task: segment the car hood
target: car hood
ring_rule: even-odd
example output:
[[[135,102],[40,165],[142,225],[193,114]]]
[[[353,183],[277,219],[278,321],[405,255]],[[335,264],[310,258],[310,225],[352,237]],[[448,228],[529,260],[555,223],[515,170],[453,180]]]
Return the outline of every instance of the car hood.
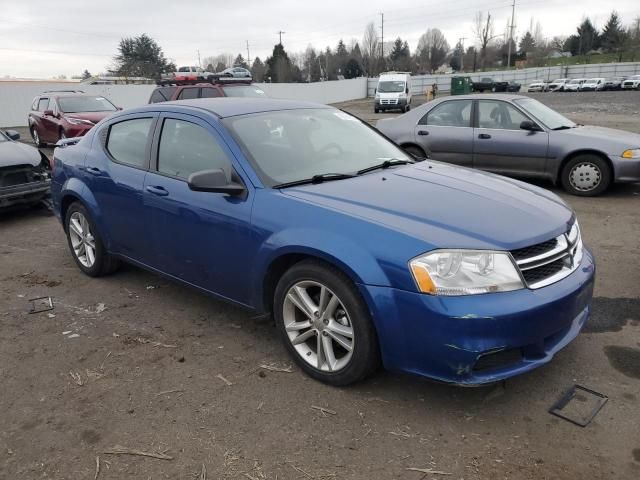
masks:
[[[578,126],[580,127],[552,132],[560,134],[565,138],[574,138],[582,147],[591,148],[602,150],[611,155],[620,156],[625,149],[636,148],[640,148],[640,134],[633,133],[621,130],[594,126]]]
[[[68,113],[64,113],[65,118],[76,118],[90,121],[94,123],[97,123],[107,117],[117,112],[115,111],[105,111],[101,112],[88,112]]]
[[[503,177],[432,161],[425,161],[418,164],[363,175],[355,178],[281,190],[286,195],[376,223],[424,241],[427,245],[424,251],[435,248],[471,248],[509,250],[539,243],[566,232],[574,214],[559,197],[543,189]]]
[[[14,141],[7,141],[3,142],[0,142],[0,168],[9,166],[20,165],[27,165],[38,166],[41,162],[42,158],[38,150],[34,147]]]

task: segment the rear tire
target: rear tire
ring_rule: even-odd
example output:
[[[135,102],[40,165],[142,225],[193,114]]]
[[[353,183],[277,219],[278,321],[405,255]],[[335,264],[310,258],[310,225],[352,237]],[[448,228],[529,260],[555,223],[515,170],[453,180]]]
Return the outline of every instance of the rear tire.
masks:
[[[567,192],[577,196],[596,196],[605,192],[609,187],[612,181],[612,173],[611,169],[605,160],[598,156],[593,154],[581,154],[569,160],[563,168],[561,174],[561,182],[563,187]]]
[[[374,108],[374,113],[377,113],[375,114],[379,113],[379,109],[375,107]]]
[[[380,355],[376,332],[366,304],[351,280],[336,268],[314,260],[304,260],[290,268],[279,281],[274,294],[274,315],[277,328],[286,348],[303,371],[316,380],[335,386],[344,386],[362,380],[374,372],[380,366]]]
[[[42,142],[35,126],[32,126],[30,130],[31,135],[34,143],[36,147],[40,148],[45,146],[45,143]]]
[[[64,225],[70,250],[74,260],[82,272],[91,277],[97,277],[109,274],[117,270],[119,263],[117,259],[108,253],[86,208],[80,202],[74,202],[68,208],[65,217],[65,221]]]

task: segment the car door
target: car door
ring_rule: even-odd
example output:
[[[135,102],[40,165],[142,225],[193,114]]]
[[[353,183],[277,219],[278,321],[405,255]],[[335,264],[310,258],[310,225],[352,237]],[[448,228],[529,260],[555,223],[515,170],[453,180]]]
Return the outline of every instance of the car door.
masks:
[[[154,266],[163,272],[222,296],[244,303],[248,302],[249,294],[247,278],[253,256],[250,245],[251,229],[250,221],[252,194],[250,188],[243,197],[210,192],[192,191],[186,181],[191,173],[212,169],[222,169],[230,179],[250,185],[238,172],[244,173],[235,164],[235,160],[230,150],[215,128],[203,120],[190,115],[168,113],[161,115],[154,142],[153,160],[154,164],[145,181],[144,201],[149,223],[148,229],[153,239],[154,257]]]
[[[476,100],[476,114],[473,143],[473,167],[497,173],[509,175],[544,176],[547,156],[549,138],[547,131],[531,131],[520,129],[520,124],[526,120],[533,121],[519,109],[510,103],[500,100]]]
[[[119,117],[111,123],[103,126],[93,140],[101,144],[90,150],[85,161],[85,181],[97,204],[99,224],[103,227],[109,250],[145,264],[149,262],[149,239],[144,220],[143,195],[144,179],[147,173],[153,130],[158,113],[148,112]]]
[[[433,159],[454,164],[471,167],[473,160],[473,130],[471,122],[473,105],[473,101],[468,99],[448,100],[436,105],[419,120],[415,128],[414,136],[415,140],[425,151],[430,152]]]
[[[38,131],[41,141],[48,143],[58,141],[57,135],[52,134],[56,131],[57,124],[54,123],[56,119],[51,113],[53,113],[53,108],[54,100],[47,97],[41,97],[38,103],[38,118],[37,122],[38,126]]]

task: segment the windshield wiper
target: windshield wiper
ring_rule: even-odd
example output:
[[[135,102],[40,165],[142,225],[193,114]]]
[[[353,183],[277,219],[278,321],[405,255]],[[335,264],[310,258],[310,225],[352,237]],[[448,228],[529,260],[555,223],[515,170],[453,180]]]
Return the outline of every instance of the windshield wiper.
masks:
[[[379,164],[357,171],[358,176],[359,175],[380,169],[386,169],[392,166],[401,165],[412,164],[416,162],[409,160],[391,159],[387,159]]]
[[[339,180],[343,179],[352,178],[357,176],[353,174],[341,173],[325,173],[315,175],[309,178],[287,182],[275,185],[271,188],[277,189],[309,184],[318,184],[327,181]]]

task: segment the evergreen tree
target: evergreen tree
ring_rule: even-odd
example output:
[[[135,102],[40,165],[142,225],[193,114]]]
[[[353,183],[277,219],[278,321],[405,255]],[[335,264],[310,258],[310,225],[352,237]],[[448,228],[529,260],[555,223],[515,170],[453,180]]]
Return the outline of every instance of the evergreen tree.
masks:
[[[161,47],[151,38],[145,34],[138,37],[129,37],[121,39],[118,49],[118,53],[114,58],[116,74],[123,76],[131,76],[153,78],[158,78],[161,74],[171,72],[176,70],[176,66],[165,58]]]
[[[536,43],[534,38],[531,32],[527,31],[520,41],[519,48],[519,54],[523,56],[523,57],[534,52],[536,47]]]
[[[391,61],[393,69],[401,71],[406,71],[410,70],[411,64],[411,59],[409,47],[407,42],[398,37],[394,42],[394,45],[389,57]]]
[[[599,35],[595,27],[589,18],[587,18],[577,27],[577,54],[580,55],[586,54],[590,51],[599,47],[600,40]]]
[[[266,68],[264,64],[259,57],[256,57],[252,65],[251,70],[253,80],[257,82],[263,82],[264,80]]]
[[[274,46],[273,52],[271,57],[267,58],[266,63],[266,70],[265,77],[274,83],[284,83],[292,81],[292,67],[291,62],[281,43]]]
[[[340,39],[335,52],[334,58],[335,74],[338,75],[345,75],[345,71],[346,65],[349,59],[349,54],[345,45],[342,39]]]
[[[233,65],[235,67],[240,67],[244,68],[249,69],[249,67],[242,55],[243,54],[238,54],[238,55],[235,59]]]
[[[602,32],[601,39],[601,46],[608,52],[619,52],[623,47],[626,40],[626,33],[622,26],[618,15],[616,11],[612,11],[610,16]]]
[[[359,77],[363,75],[363,71],[360,63],[354,58],[350,58],[347,62],[345,67],[344,74],[345,78],[348,79]]]
[[[81,76],[82,81],[83,80],[86,80],[92,77],[91,73],[87,70],[85,69]]]

